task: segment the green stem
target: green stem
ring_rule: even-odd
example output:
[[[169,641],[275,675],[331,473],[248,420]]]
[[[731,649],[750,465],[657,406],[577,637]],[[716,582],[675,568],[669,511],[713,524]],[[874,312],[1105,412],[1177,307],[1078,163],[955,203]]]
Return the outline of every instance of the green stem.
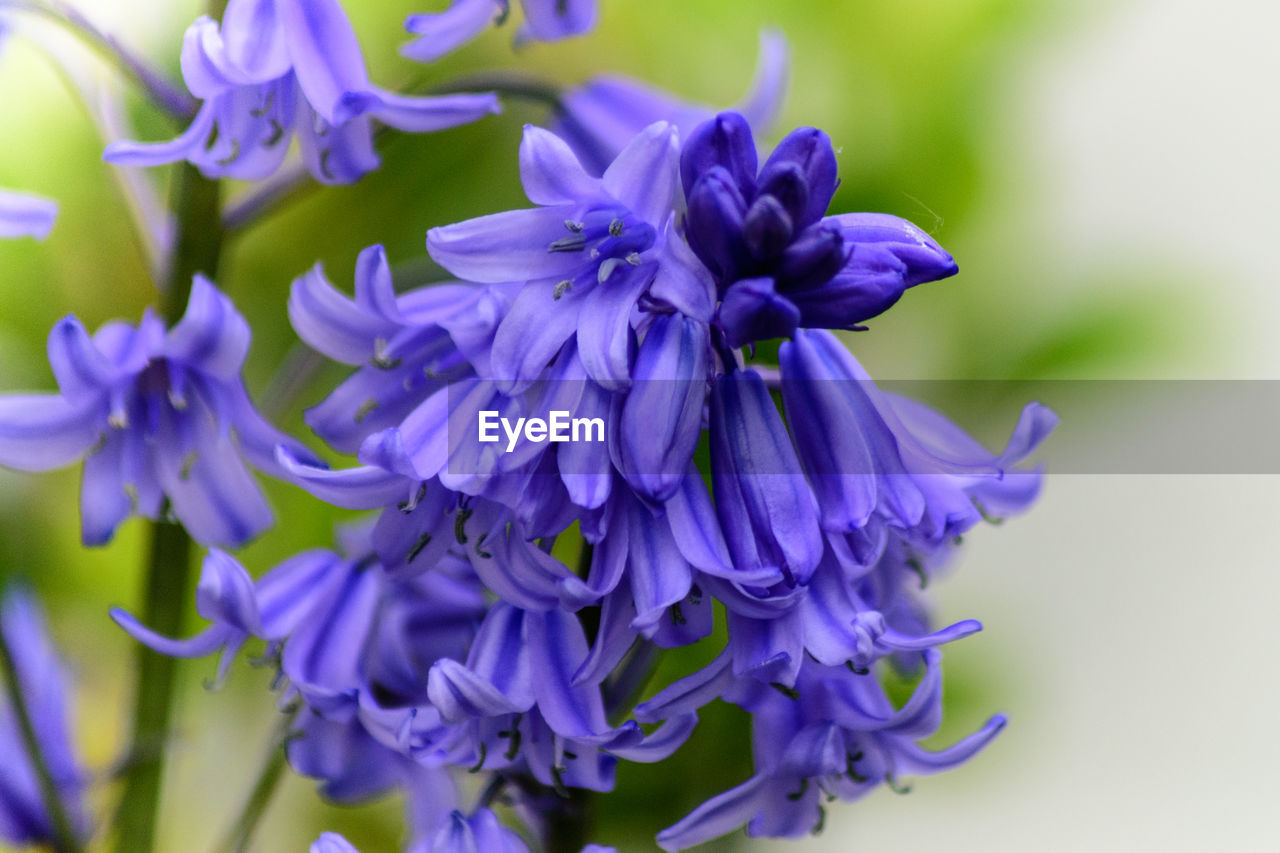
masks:
[[[567,797],[562,796],[553,803],[546,813],[545,834],[545,853],[579,853],[586,844],[591,842],[594,835],[594,815],[595,793],[586,789],[569,788]]]
[[[296,707],[285,713],[272,736],[270,755],[261,770],[252,790],[236,820],[216,849],[225,853],[242,853],[247,850],[253,835],[270,802],[287,765],[285,748],[298,712]]]
[[[176,661],[140,646],[138,651],[134,717],[125,788],[116,819],[116,850],[120,853],[149,853],[153,849],[163,776],[165,747],[169,734],[175,689]],[[212,277],[216,275],[222,244],[219,184],[203,178],[195,167],[182,163],[175,178],[177,229],[174,250],[161,300],[161,313],[168,325],[176,322],[185,310],[193,275],[200,272]],[[185,609],[192,590],[192,539],[181,525],[163,520],[153,522],[142,621],[163,635],[181,634]]]
[[[74,35],[143,90],[151,102],[171,117],[181,121],[188,121],[196,114],[197,104],[194,99],[164,79],[162,75],[121,45],[115,38],[99,30],[80,12],[68,4],[43,0],[0,0],[0,9],[6,8],[39,16],[58,24]]]
[[[18,723],[23,744],[35,774],[52,833],[50,843],[57,853],[78,853],[82,848],[77,838],[60,796],[56,782],[44,758],[19,678],[18,668],[3,630],[0,628],[0,667],[5,683],[9,701]]]

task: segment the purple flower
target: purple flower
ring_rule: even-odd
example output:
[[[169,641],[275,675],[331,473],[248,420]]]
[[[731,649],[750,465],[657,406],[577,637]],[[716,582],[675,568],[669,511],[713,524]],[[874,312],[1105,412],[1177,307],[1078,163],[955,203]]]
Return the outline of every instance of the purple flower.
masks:
[[[659,272],[663,233],[671,216],[677,191],[675,131],[668,124],[654,124],[638,135],[599,178],[591,177],[563,141],[547,131],[528,125],[520,150],[521,175],[528,198],[540,207],[495,214],[429,231],[426,244],[433,259],[462,279],[486,283],[523,282],[521,289],[497,329],[490,358],[494,377],[505,394],[525,389],[569,340],[576,340],[578,353],[589,377],[610,390],[625,388],[631,379],[631,312]]]
[[[360,853],[343,837],[333,832],[325,832],[309,847],[309,853]]]
[[[456,810],[451,813],[435,835],[429,848],[424,845],[421,849],[433,853],[469,853],[473,851],[491,851],[495,853],[528,853],[528,847],[516,833],[499,822],[497,816],[487,808],[480,808],[469,817]]]
[[[0,628],[13,659],[21,693],[24,697],[41,754],[74,831],[78,836],[87,837],[90,825],[83,798],[89,778],[80,765],[71,742],[66,672],[50,637],[44,615],[34,595],[22,587],[9,588],[0,604]],[[0,830],[0,840],[19,846],[53,843],[54,832],[14,709],[5,701],[0,701]]]
[[[1039,491],[1039,473],[1013,468],[1046,438],[1058,422],[1054,413],[1036,403],[1027,405],[1003,454],[993,455],[941,415],[916,402],[880,391],[848,350],[829,331],[799,331],[780,348],[782,396],[800,455],[818,498],[824,529],[836,533],[854,533],[867,527],[875,513],[887,524],[905,531],[922,545],[932,548],[972,527],[987,512],[1001,514],[1026,508]]]
[[[338,0],[230,0],[221,25],[206,16],[197,20],[185,33],[181,68],[189,90],[204,102],[192,124],[180,137],[165,143],[116,142],[107,148],[105,159],[121,165],[153,166],[185,159],[197,165],[206,176],[255,180],[267,177],[278,169],[296,133],[307,169],[322,183],[350,183],[378,166],[372,135],[374,121],[408,132],[431,132],[474,121],[500,109],[496,97],[490,94],[408,98],[371,85],[356,37]]]
[[[697,127],[685,141],[681,153],[681,177],[688,204],[686,233],[691,247],[716,278],[721,302],[718,319],[730,346],[738,347],[756,340],[789,336],[799,327],[850,328],[890,307],[907,287],[953,275],[957,268],[950,255],[919,229],[905,221],[879,213],[825,217],[837,185],[837,165],[831,142],[823,131],[801,127],[787,136],[760,168],[749,122],[741,114],[726,112]]]
[[[78,320],[70,316],[53,326],[48,343],[49,359],[61,393],[0,397],[0,464],[23,470],[50,470],[84,458],[81,494],[82,537],[87,545],[109,542],[117,526],[131,513],[157,519],[167,507],[198,541],[212,545],[239,545],[271,525],[271,511],[245,465],[245,459],[266,473],[282,473],[275,459],[275,446],[285,443],[296,455],[315,460],[309,452],[270,426],[253,407],[239,375],[249,344],[249,328],[228,299],[204,278],[196,276],[185,317],[169,330],[149,311],[136,328],[115,321],[104,326],[91,338]]]
[[[925,775],[945,771],[966,761],[989,743],[1005,724],[1004,716],[993,717],[980,731],[939,752],[926,752],[915,743],[934,733],[941,719],[941,675],[936,651],[922,654],[926,672],[907,703],[895,710],[875,676],[806,662],[795,687],[782,691],[755,682],[731,697],[752,712],[755,773],[748,781],[709,800],[673,826],[658,833],[658,844],[666,850],[682,850],[732,831],[745,823],[750,836],[797,837],[822,829],[825,801],[858,799],[884,782],[896,788],[904,775]],[[689,703],[689,685],[679,682],[636,710],[642,719],[659,718]]]
[[[681,140],[716,112],[713,108],[680,100],[671,94],[634,79],[618,75],[601,75],[561,95],[559,112],[550,129],[569,144],[590,174],[600,174],[639,132],[654,122],[666,121],[676,126]],[[747,92],[741,101],[731,109],[743,116],[755,132],[763,134],[768,131],[781,111],[789,75],[789,46],[781,32],[766,30],[761,32],[756,70]]]
[[[404,56],[423,62],[433,61],[477,37],[491,26],[504,23],[510,11],[510,0],[456,0],[442,13],[412,15],[405,22],[405,30],[418,37],[402,47],[401,52]],[[517,43],[533,40],[550,42],[584,34],[594,27],[597,15],[597,0],[519,0],[526,19],[516,34]]]
[[[359,368],[355,373],[335,389],[325,401],[307,412],[306,423],[338,452],[355,453],[368,435],[401,423],[423,401],[446,388],[449,380],[470,375],[471,366],[448,332],[450,324],[475,323],[489,306],[485,288],[461,283],[438,284],[396,296],[385,252],[381,246],[371,246],[361,253],[356,264],[354,301],[333,288],[319,265],[293,283],[289,301],[289,315],[295,331],[312,348],[338,362]]]
[[[51,230],[57,215],[57,206],[54,202],[33,196],[5,191],[0,191],[0,238],[9,238],[29,236],[38,239],[45,239]]]

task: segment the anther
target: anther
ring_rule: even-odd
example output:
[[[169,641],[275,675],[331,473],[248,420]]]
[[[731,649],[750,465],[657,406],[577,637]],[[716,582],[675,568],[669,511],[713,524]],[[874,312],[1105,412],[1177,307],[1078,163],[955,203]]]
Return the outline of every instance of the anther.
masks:
[[[372,398],[366,400],[359,406],[354,414],[354,420],[357,424],[362,423],[365,418],[379,407],[378,401]]]
[[[575,234],[580,233],[584,230],[585,226],[584,223],[574,220],[566,219],[564,223],[566,229]]]
[[[623,231],[624,224],[621,218],[615,218],[610,223],[608,231],[611,237],[620,237]]]
[[[630,252],[625,257],[625,261],[630,265],[634,267],[639,266],[641,262],[640,254],[636,252]]]
[[[406,559],[406,563],[411,563],[431,541],[432,537],[429,532],[424,532],[417,538],[407,554]]]
[[[559,301],[568,290],[572,289],[573,285],[571,280],[566,279],[561,281],[555,285],[552,295],[554,301]]]
[[[548,248],[548,252],[553,253],[568,253],[582,251],[586,245],[586,239],[580,234],[576,234],[572,236],[556,240],[549,244]]]

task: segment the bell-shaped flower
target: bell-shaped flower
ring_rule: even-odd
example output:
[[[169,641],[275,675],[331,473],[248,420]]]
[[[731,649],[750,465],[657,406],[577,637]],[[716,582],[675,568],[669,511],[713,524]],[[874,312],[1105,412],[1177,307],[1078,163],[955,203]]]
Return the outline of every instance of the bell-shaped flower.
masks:
[[[21,587],[10,587],[0,602],[0,627],[16,673],[18,690],[26,705],[40,757],[48,771],[72,833],[84,840],[91,827],[83,796],[91,778],[81,766],[72,742],[67,673],[51,638],[42,609],[32,593]],[[47,845],[53,850],[57,838],[16,712],[6,699],[0,698],[0,829],[0,840],[16,846]]]
[[[722,302],[718,317],[729,345],[735,348],[761,339],[790,336],[797,327],[850,328],[890,307],[908,287],[954,274],[957,268],[950,255],[920,229],[896,217],[880,214],[825,215],[838,183],[835,152],[826,134],[814,128],[799,128],[787,136],[760,167],[750,122],[739,113],[725,112],[696,128],[684,142],[681,154],[681,177],[688,204],[686,231],[689,244],[716,277]]]
[[[736,566],[743,568],[770,567],[782,572],[790,585],[805,584],[821,558],[824,546],[818,523],[819,505],[806,481],[789,436],[766,385],[754,370],[740,370],[716,379],[711,395],[711,461],[717,513]]]
[[[454,0],[444,12],[411,15],[405,22],[405,30],[417,37],[400,49],[405,57],[424,62],[433,61],[479,36],[491,26],[504,23],[510,12],[510,0]],[[597,0],[519,0],[525,19],[515,36],[517,44],[532,40],[550,42],[584,34],[594,27],[597,15]]]
[[[1039,472],[1014,468],[1049,435],[1058,419],[1048,408],[1032,402],[1024,410],[1003,454],[992,454],[940,414],[919,403],[879,390],[848,349],[828,331],[798,331],[780,347],[782,396],[803,464],[818,498],[824,529],[834,533],[856,533],[868,525],[874,514],[931,548],[962,533],[981,519],[984,512],[1001,513],[1023,509],[1038,494]]]
[[[569,144],[590,174],[601,174],[638,132],[654,122],[665,121],[677,126],[681,140],[716,113],[715,108],[681,100],[672,94],[635,79],[606,73],[560,95],[556,119],[550,129]],[[742,115],[757,134],[767,134],[782,110],[790,71],[789,47],[784,34],[773,29],[760,32],[756,69],[746,94],[731,110]]]
[[[883,783],[900,790],[901,776],[934,774],[961,765],[988,744],[1006,723],[1003,715],[992,718],[980,731],[939,752],[926,752],[915,743],[935,732],[941,717],[941,684],[937,653],[925,653],[926,674],[905,704],[896,710],[874,677],[807,662],[794,689],[784,691],[758,687],[746,702],[752,713],[755,775],[746,782],[707,801],[682,820],[658,834],[658,844],[667,851],[682,850],[747,825],[747,833],[754,837],[799,837],[822,829],[825,801],[858,799]],[[662,713],[654,704],[680,692],[669,688],[649,703],[650,715]]]
[[[447,386],[448,381],[470,373],[470,365],[446,329],[451,319],[484,310],[485,289],[460,282],[427,286],[397,296],[384,249],[377,245],[362,250],[356,262],[354,300],[334,289],[319,265],[293,283],[289,301],[289,316],[294,329],[309,346],[333,360],[359,368],[324,401],[306,412],[306,423],[334,449],[354,454],[366,437],[385,428],[399,425],[417,405]]]
[[[189,128],[173,141],[161,143],[115,142],[106,149],[105,159],[120,165],[152,166],[183,160],[196,164],[206,176],[256,180],[273,174],[284,160],[292,138],[297,137],[304,163],[318,182],[350,183],[379,166],[372,135],[375,121],[408,132],[429,132],[465,124],[500,110],[493,94],[465,94],[429,97],[401,96],[371,84],[357,39],[339,0],[230,0],[221,24],[203,15],[185,33],[181,68],[189,90],[204,102]]]
[[[204,545],[239,546],[272,524],[272,515],[260,490],[245,466],[245,459],[264,472],[281,474],[274,449],[283,443],[296,456],[318,463],[310,452],[269,425],[252,405],[239,374],[249,346],[249,328],[228,299],[203,277],[196,276],[185,316],[169,330],[149,311],[136,328],[117,322],[105,324],[92,338],[74,316],[56,323],[49,336],[47,354],[62,393],[0,397],[0,464],[23,470],[50,470],[84,458],[81,497],[82,536],[87,545],[109,542],[117,526],[132,513],[155,519],[167,509]]]
[[[37,239],[44,239],[52,229],[57,215],[57,204],[49,200],[29,195],[0,190],[0,238],[33,237]]]
[[[576,339],[578,354],[590,378],[610,390],[621,390],[630,383],[633,342],[631,313],[660,270],[661,238],[672,215],[677,192],[677,148],[674,128],[660,122],[641,131],[598,179],[589,175],[563,140],[540,128],[526,127],[520,151],[520,167],[525,193],[538,207],[495,214],[431,230],[426,242],[432,258],[461,279],[487,283],[524,282],[497,330],[491,354],[492,377],[504,393],[519,393],[535,380],[568,340]]]

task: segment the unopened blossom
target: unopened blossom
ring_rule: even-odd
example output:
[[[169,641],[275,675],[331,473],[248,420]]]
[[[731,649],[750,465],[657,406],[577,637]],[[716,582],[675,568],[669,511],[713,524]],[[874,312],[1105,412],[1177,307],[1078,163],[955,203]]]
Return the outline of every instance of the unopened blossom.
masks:
[[[163,143],[116,142],[106,149],[106,160],[123,165],[153,166],[183,160],[196,164],[206,176],[255,180],[276,172],[296,135],[304,163],[318,182],[351,183],[380,164],[371,135],[376,122],[408,132],[436,131],[475,121],[500,109],[493,94],[410,97],[387,91],[370,82],[356,36],[338,0],[230,0],[221,24],[203,15],[186,32],[182,53],[183,77],[192,94],[204,102],[192,123],[179,138]]]
[[[43,240],[51,231],[57,215],[57,204],[49,200],[30,195],[0,190],[0,238],[31,237]]]
[[[410,15],[405,22],[405,30],[417,37],[400,49],[404,56],[423,62],[433,61],[477,37],[490,27],[504,23],[510,14],[510,0],[453,0],[449,8],[442,12]],[[525,18],[516,35],[517,43],[535,40],[550,42],[584,34],[594,27],[597,16],[597,0],[519,0]]]
[[[75,752],[71,736],[69,679],[51,638],[42,609],[34,595],[23,587],[10,587],[0,602],[0,630],[14,663],[19,687],[29,713],[41,759],[49,772],[74,834],[85,838],[90,827],[84,800],[85,791],[91,779]],[[15,710],[6,699],[0,699],[0,800],[0,839],[11,845],[54,845],[55,833]]]
[[[74,316],[59,321],[49,333],[48,356],[61,393],[0,397],[0,464],[26,471],[51,470],[84,459],[80,506],[84,543],[97,546],[110,540],[117,526],[132,513],[153,519],[170,510],[200,543],[238,546],[270,526],[272,514],[245,463],[272,474],[280,471],[274,449],[285,444],[297,455],[315,461],[310,452],[268,424],[252,404],[239,375],[249,347],[250,329],[230,301],[203,277],[196,276],[185,316],[169,330],[149,309],[136,327],[119,322],[108,323],[91,336]]]
[[[799,128],[787,136],[760,167],[750,124],[742,115],[727,111],[696,128],[681,146],[681,177],[688,205],[687,234],[690,245],[717,280],[720,301],[718,322],[731,346],[790,335],[799,327],[850,328],[890,307],[906,288],[954,274],[957,268],[951,256],[922,231],[904,220],[882,214],[825,215],[837,185],[837,163],[829,137],[815,128]]]

